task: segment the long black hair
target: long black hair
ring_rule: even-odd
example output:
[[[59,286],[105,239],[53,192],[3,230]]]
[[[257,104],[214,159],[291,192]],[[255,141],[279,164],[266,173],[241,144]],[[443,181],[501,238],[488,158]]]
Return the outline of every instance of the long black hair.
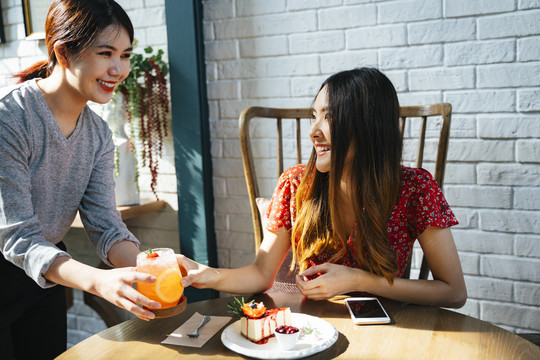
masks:
[[[396,92],[390,80],[379,70],[372,68],[359,68],[331,75],[322,85],[319,92],[326,91],[328,96],[331,139],[331,169],[326,175],[315,170],[316,153],[313,151],[304,177],[297,193],[298,215],[293,228],[293,239],[298,236],[299,244],[295,254],[301,269],[306,267],[310,257],[325,251],[333,252],[332,262],[345,254],[347,240],[350,229],[345,228],[341,215],[343,211],[338,202],[341,181],[345,176],[350,185],[350,190],[357,227],[356,256],[359,264],[366,270],[384,276],[391,282],[398,270],[395,255],[388,245],[387,223],[399,192],[402,139],[399,127],[399,104]]]

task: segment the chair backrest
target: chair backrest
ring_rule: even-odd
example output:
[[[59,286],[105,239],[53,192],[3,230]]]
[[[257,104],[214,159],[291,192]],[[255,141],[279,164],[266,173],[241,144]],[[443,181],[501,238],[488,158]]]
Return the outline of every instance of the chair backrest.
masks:
[[[244,170],[249,198],[254,231],[255,248],[257,252],[263,239],[263,229],[258,202],[261,198],[256,171],[250,133],[250,123],[252,119],[259,118],[265,122],[270,121],[276,123],[277,145],[277,167],[276,172],[277,178],[283,171],[284,164],[283,147],[283,121],[294,121],[295,125],[294,139],[295,137],[297,163],[302,163],[301,144],[302,137],[301,130],[301,119],[311,119],[312,109],[307,108],[284,109],[260,107],[248,107],[242,111],[239,120],[239,132]],[[442,189],[445,171],[450,130],[451,106],[448,102],[422,106],[406,106],[400,108],[401,131],[405,141],[410,142],[413,138],[417,139],[415,162],[413,166],[422,168],[424,161],[424,153],[428,123],[428,119],[441,119],[435,162],[434,178]],[[407,135],[413,131],[413,126],[407,126],[409,118],[420,118],[419,136]],[[419,278],[427,279],[429,272],[427,261],[423,257]],[[404,277],[410,277],[410,261]],[[290,262],[287,258],[281,267],[288,267]]]
[[[442,119],[439,129],[438,144],[436,148],[434,177],[439,186],[443,188],[444,178],[447,160],[447,156],[450,132],[450,125],[452,108],[450,103],[439,103],[435,104],[420,106],[400,106],[401,132],[405,142],[408,136],[404,136],[408,118],[421,118],[418,136],[411,135],[411,138],[417,138],[417,143],[415,161],[414,167],[422,167],[425,153],[426,130],[428,126],[428,119],[435,121]],[[429,275],[429,269],[426,257],[422,255],[422,259],[418,279],[427,279]],[[410,278],[410,272],[412,259],[412,255],[405,272],[402,278]]]

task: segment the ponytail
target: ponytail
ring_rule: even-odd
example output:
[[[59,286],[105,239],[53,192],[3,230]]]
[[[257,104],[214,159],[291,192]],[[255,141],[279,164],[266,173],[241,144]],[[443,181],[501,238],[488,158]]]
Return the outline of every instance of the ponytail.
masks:
[[[17,83],[21,83],[35,78],[45,78],[49,75],[48,60],[44,60],[36,63],[12,76],[19,79]]]

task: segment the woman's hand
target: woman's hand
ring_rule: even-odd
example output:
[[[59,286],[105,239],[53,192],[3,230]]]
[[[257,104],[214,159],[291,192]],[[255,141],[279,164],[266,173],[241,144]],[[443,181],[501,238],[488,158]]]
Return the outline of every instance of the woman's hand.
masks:
[[[350,268],[340,265],[326,263],[309,268],[297,277],[296,282],[299,289],[308,298],[317,300],[330,298],[336,295],[357,291],[361,291],[403,302],[448,307],[459,308],[465,304],[467,297],[467,292],[459,258],[450,229],[428,227],[418,238],[431,269],[433,280],[415,280],[396,278],[390,284],[385,277],[373,274],[363,270]],[[306,279],[319,275],[318,277],[308,280]]]
[[[134,267],[127,267],[108,270],[99,270],[94,282],[94,289],[93,293],[105,299],[115,305],[132,313],[141,319],[147,321],[155,317],[154,313],[144,309],[136,304],[139,304],[148,307],[157,308],[162,307],[160,303],[149,299],[141,294],[132,287],[132,284],[136,282],[156,282],[155,276],[148,274],[136,272]]]
[[[296,276],[296,284],[301,293],[311,299],[316,300],[322,300],[331,298],[337,295],[359,290],[354,288],[354,282],[358,275],[365,273],[361,270],[339,265],[328,263],[317,265],[309,268],[302,273]]]
[[[149,274],[136,272],[134,267],[125,267],[108,270],[100,269],[92,267],[65,256],[60,256],[55,259],[43,277],[55,283],[85,291],[101,297],[121,308],[128,310],[138,317],[144,320],[149,320],[155,317],[153,313],[137,305],[138,304],[149,307],[156,308],[160,308],[160,304],[147,298],[135,290],[131,285],[136,282],[155,282],[156,278]]]
[[[215,269],[209,267],[198,263],[192,260],[181,254],[176,254],[177,260],[182,273],[182,286],[186,287],[189,286],[193,286],[197,288],[206,288],[211,287],[211,283],[215,278]]]

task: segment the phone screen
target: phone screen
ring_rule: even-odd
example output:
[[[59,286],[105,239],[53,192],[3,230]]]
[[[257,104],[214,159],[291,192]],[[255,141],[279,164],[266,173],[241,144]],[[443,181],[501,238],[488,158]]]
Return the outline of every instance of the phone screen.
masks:
[[[379,304],[377,300],[373,299],[367,300],[359,300],[347,301],[354,316],[354,317],[361,318],[382,318],[387,316],[384,311]]]

